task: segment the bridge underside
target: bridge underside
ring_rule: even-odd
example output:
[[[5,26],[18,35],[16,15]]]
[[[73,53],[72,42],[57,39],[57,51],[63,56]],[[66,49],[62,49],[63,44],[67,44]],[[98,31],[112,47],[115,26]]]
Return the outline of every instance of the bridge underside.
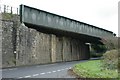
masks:
[[[27,24],[28,23],[24,24],[30,28],[33,28],[41,32],[43,32],[49,34],[53,34],[61,36],[65,36],[78,39],[82,42],[87,43],[101,44],[104,44],[101,42],[101,38],[91,36],[83,34],[79,34],[74,32],[65,31],[52,28],[47,28],[43,26],[39,26],[41,25],[37,26],[39,25]]]

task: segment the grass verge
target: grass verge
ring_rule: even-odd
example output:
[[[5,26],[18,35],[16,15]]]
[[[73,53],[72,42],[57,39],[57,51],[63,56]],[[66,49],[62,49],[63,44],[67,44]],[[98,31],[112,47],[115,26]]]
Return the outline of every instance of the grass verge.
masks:
[[[75,73],[82,78],[118,78],[118,71],[116,70],[105,70],[101,67],[102,65],[101,61],[99,60],[94,60],[86,62],[85,62],[78,64],[76,64],[73,68],[73,72]]]

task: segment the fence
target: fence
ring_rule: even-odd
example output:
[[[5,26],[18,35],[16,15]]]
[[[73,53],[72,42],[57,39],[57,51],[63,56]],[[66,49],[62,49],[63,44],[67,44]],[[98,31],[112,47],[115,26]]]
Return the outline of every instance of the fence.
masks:
[[[19,16],[19,8],[10,6],[8,5],[0,5],[0,12],[5,13],[18,14]]]

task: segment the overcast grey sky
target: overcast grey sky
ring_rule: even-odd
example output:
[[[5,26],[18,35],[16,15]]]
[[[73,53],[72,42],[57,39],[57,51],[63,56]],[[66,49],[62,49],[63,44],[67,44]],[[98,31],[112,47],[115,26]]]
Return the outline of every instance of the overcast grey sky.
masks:
[[[33,7],[43,10],[60,15],[77,20],[83,22],[93,25],[97,26],[98,27],[106,29],[111,31],[118,35],[118,1],[120,1],[120,0],[1,0],[0,4],[2,5],[4,4],[9,5],[15,7],[19,7],[20,4],[23,4]]]

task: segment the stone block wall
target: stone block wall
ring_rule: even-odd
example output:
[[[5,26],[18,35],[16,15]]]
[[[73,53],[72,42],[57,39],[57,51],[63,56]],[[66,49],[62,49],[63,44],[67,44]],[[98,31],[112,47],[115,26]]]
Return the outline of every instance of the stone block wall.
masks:
[[[62,62],[63,60],[63,37],[59,36],[56,36],[56,44],[57,42],[56,47],[56,62]]]
[[[75,60],[89,59],[89,49],[87,45],[79,40],[80,39],[76,39],[69,37],[52,34],[49,34],[41,32],[40,31],[33,28],[30,28],[24,25],[25,24],[20,24],[20,25],[16,27],[14,22],[3,22],[3,31],[2,38],[3,40],[2,45],[3,43],[2,49],[3,67],[21,66],[26,65],[44,64],[58,62],[72,61]]]
[[[8,67],[15,66],[15,58],[14,49],[14,45],[13,42],[14,44],[14,39],[13,34],[14,36],[13,29],[13,21],[2,21],[2,67],[6,67],[7,66]]]
[[[26,65],[37,64],[50,63],[51,61],[51,56],[50,58],[51,54],[50,55],[51,50],[50,48],[51,44],[50,35],[45,34],[37,31],[37,30],[29,28],[25,26],[20,26],[17,31],[18,31],[17,34],[17,51],[16,49],[17,53],[17,64],[15,65],[24,65],[28,64]]]

